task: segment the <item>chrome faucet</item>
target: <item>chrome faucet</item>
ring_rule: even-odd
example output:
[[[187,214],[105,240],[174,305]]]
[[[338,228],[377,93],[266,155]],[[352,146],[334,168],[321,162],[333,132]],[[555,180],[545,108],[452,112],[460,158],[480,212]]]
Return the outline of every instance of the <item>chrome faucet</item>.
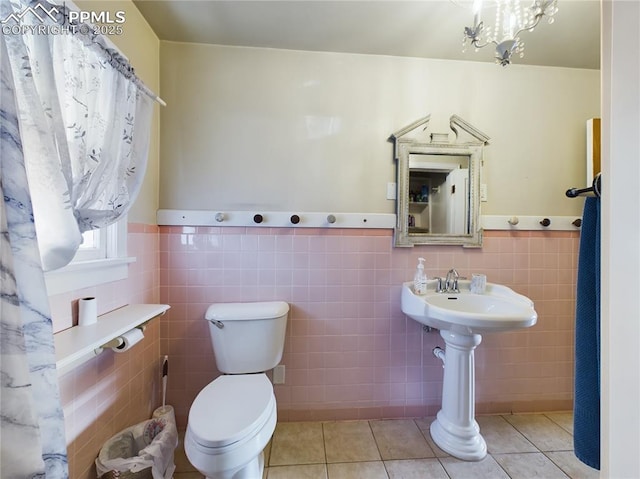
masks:
[[[445,282],[444,292],[449,293],[459,293],[458,283],[459,275],[456,269],[451,269],[447,274]]]

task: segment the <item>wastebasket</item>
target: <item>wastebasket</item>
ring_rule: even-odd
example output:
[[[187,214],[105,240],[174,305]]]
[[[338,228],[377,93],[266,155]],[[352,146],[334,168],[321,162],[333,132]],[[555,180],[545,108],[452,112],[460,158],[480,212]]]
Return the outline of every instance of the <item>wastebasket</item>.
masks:
[[[96,470],[98,479],[171,479],[175,469],[174,458],[174,451],[178,444],[178,435],[172,406],[165,406],[154,411],[153,418],[127,428],[110,438],[102,447],[96,461]]]

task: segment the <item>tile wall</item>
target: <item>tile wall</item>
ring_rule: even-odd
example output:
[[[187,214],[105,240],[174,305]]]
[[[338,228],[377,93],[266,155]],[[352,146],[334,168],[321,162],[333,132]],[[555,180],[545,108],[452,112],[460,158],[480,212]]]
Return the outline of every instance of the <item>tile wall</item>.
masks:
[[[486,232],[483,249],[437,246],[393,248],[390,230],[354,230],[185,227],[160,227],[160,301],[172,306],[160,323],[161,353],[170,355],[168,402],[175,406],[179,426],[185,427],[190,404],[201,389],[217,376],[207,324],[202,318],[209,304],[219,302],[285,300],[291,305],[285,348],[286,383],[275,387],[280,420],[368,419],[433,415],[439,408],[443,367],[432,355],[433,347],[444,344],[437,332],[424,332],[419,324],[401,314],[399,300],[401,283],[412,279],[418,256],[425,257],[428,276],[444,275],[453,266],[465,277],[475,272],[487,273],[489,281],[502,283],[533,299],[539,316],[538,324],[529,330],[487,335],[476,352],[476,381],[477,413],[571,410],[573,390],[573,331],[578,233],[569,232]]]
[[[426,257],[428,275],[441,275],[454,266],[464,276],[483,271],[491,281],[503,283],[534,299],[539,316],[538,325],[526,331],[485,336],[476,353],[477,405],[478,413],[564,410],[571,409],[573,374],[573,317],[578,235],[572,232],[486,232],[483,249],[448,247],[393,248],[391,233],[385,230],[344,230],[163,227],[129,224],[129,255],[137,257],[126,280],[51,297],[54,327],[57,331],[74,324],[77,297],[97,296],[101,314],[125,304],[140,302],[169,303],[172,309],[145,331],[146,340],[128,354],[116,355],[109,351],[60,378],[72,478],[95,478],[93,462],[103,443],[119,430],[148,418],[160,400],[160,358],[167,353],[170,357],[168,403],[175,406],[179,425],[185,427],[189,406],[202,387],[217,376],[204,311],[211,302],[233,301],[286,300],[291,306],[285,349],[286,383],[275,387],[281,420],[309,420],[404,417],[423,417],[439,408],[442,368],[430,351],[443,343],[436,332],[427,333],[400,312],[399,284],[411,279],[418,256]]]
[[[116,354],[109,350],[70,372],[60,377],[61,398],[64,411],[70,474],[73,479],[92,479],[96,477],[94,462],[103,444],[113,435],[125,428],[149,418],[154,409],[160,404],[160,322],[155,319],[145,331],[145,339],[127,353]],[[137,258],[136,262],[129,265],[129,279],[50,297],[54,330],[59,331],[77,323],[77,298],[95,295],[99,309],[98,314],[102,314],[124,305],[135,303],[159,303],[158,227],[138,224],[129,224],[128,241],[128,254]]]

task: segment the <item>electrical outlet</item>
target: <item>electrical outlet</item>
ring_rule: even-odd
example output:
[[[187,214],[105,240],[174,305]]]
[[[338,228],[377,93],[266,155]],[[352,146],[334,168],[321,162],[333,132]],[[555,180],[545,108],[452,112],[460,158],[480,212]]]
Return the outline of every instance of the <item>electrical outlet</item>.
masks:
[[[274,368],[273,373],[273,384],[284,384],[285,382],[285,365],[278,365]]]
[[[387,185],[387,189],[386,198],[389,200],[395,200],[397,196],[396,192],[397,190],[397,186],[395,182],[388,182]]]

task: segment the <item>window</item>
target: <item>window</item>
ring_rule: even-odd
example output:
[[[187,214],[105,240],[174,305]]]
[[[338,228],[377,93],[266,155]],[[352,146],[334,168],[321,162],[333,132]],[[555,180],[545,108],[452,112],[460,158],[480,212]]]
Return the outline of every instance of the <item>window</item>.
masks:
[[[83,242],[80,246],[72,262],[102,259],[107,259],[106,250],[106,243],[105,238],[106,232],[98,230],[91,230],[85,232],[83,235]]]
[[[85,232],[83,236],[84,241],[72,261],[66,266],[57,270],[45,272],[45,280],[49,296],[128,278],[128,264],[135,261],[135,258],[127,257],[127,218],[123,217],[117,222],[106,228]]]

